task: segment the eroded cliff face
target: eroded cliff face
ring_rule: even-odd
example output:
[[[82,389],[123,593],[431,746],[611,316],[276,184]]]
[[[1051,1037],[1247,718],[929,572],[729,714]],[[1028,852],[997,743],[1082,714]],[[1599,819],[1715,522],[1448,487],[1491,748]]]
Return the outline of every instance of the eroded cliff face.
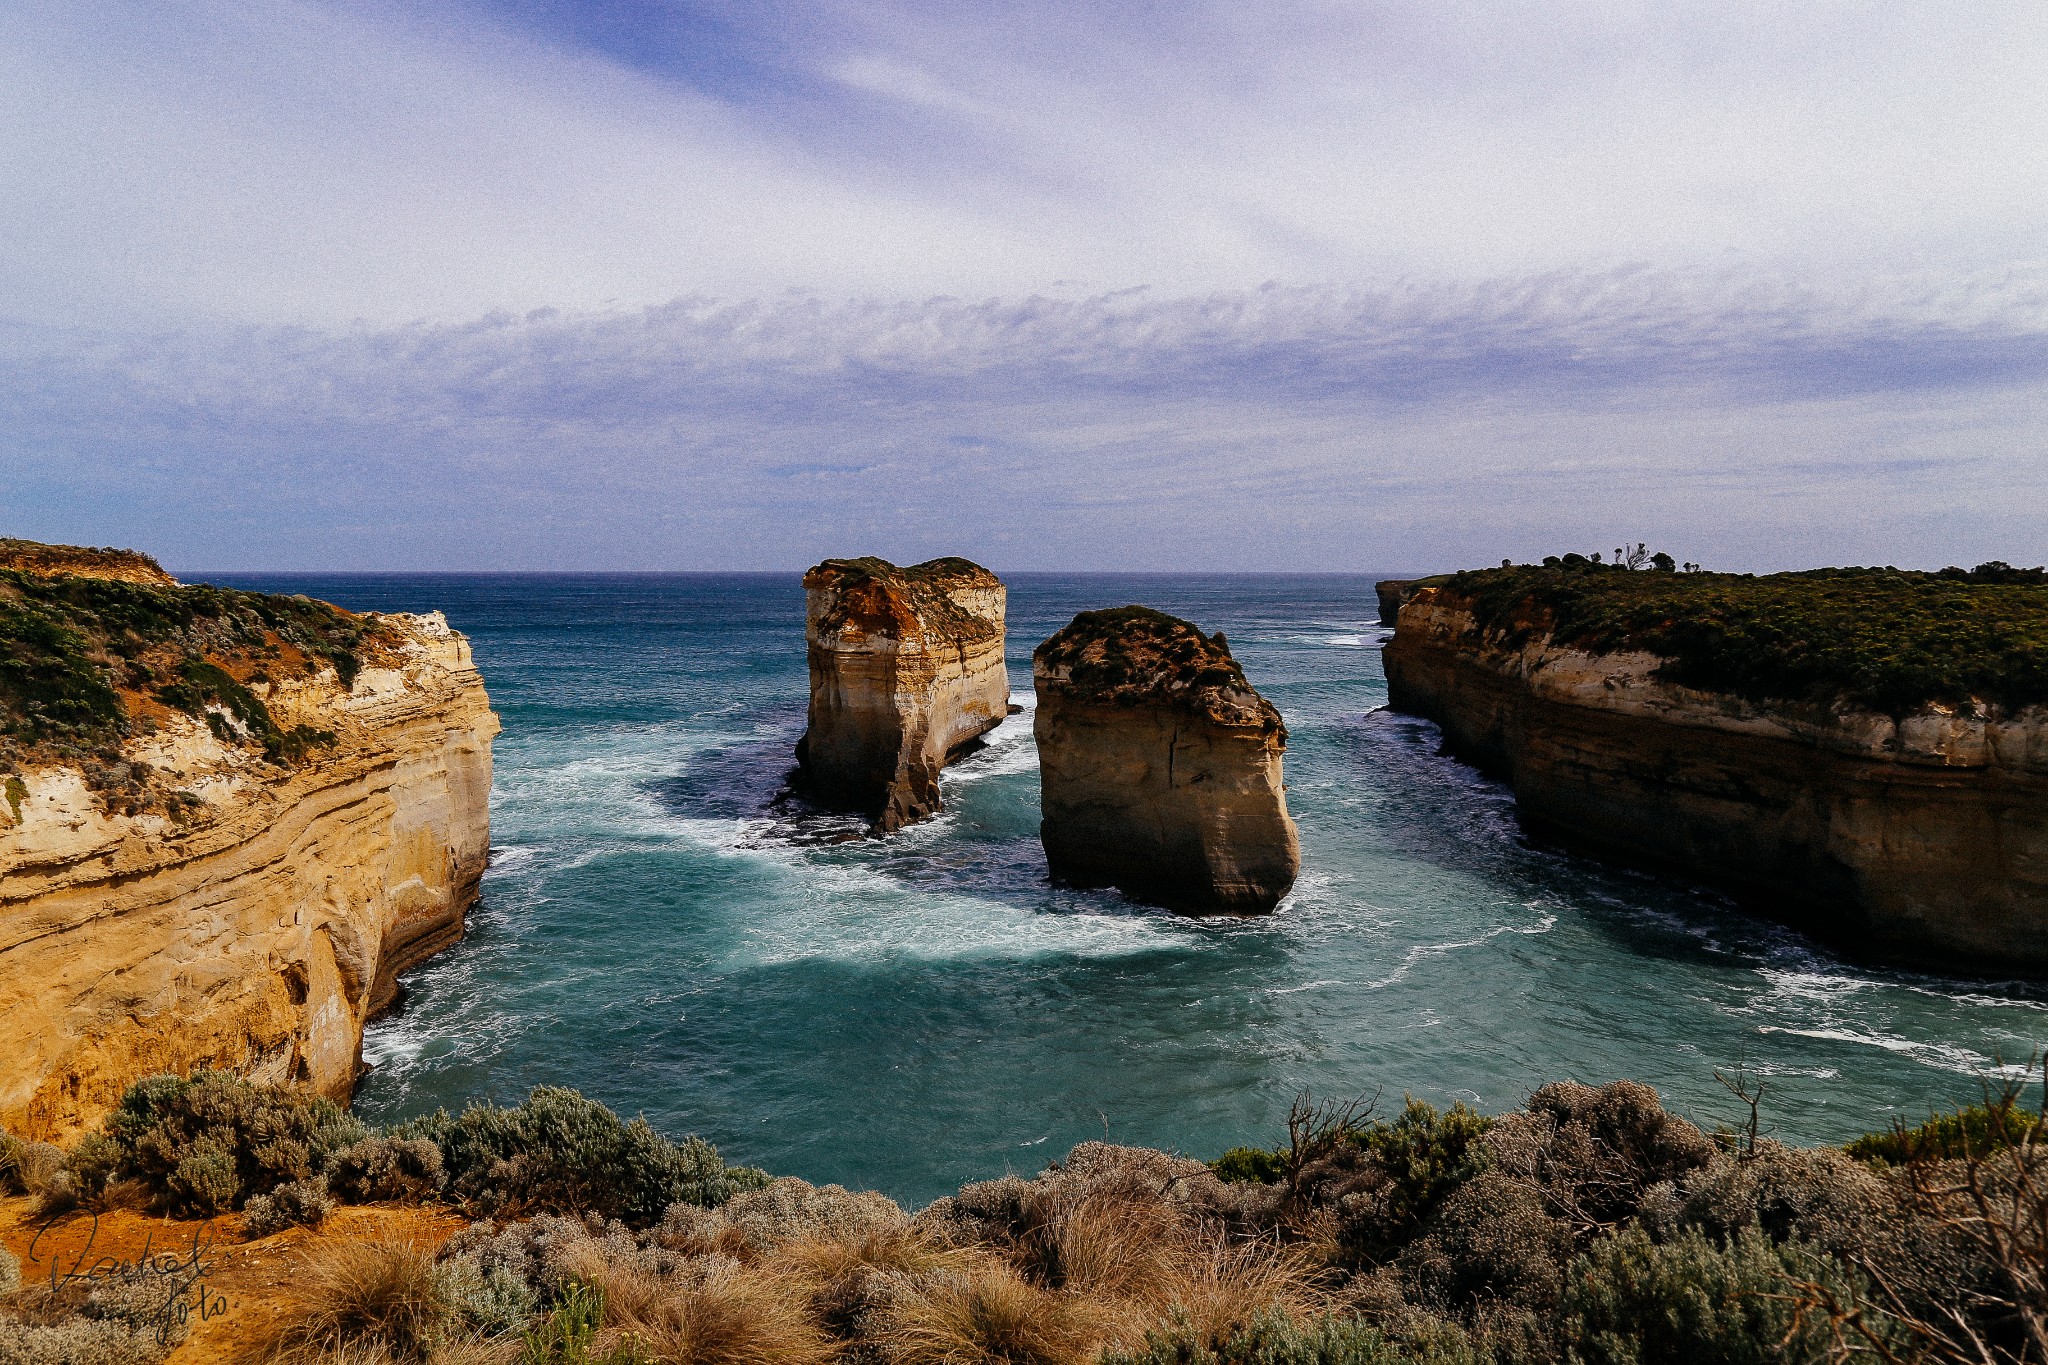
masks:
[[[1038,702],[1033,724],[1041,764],[1042,838],[1053,876],[1081,886],[1115,886],[1134,898],[1193,913],[1259,913],[1271,910],[1291,887],[1299,871],[1299,838],[1286,808],[1283,773],[1286,731],[1278,711],[1249,686],[1221,636],[1206,637],[1192,624],[1146,608],[1083,613],[1033,654]]]
[[[293,765],[254,749],[218,709],[199,717],[163,712],[123,745],[122,758],[179,789],[177,802],[124,815],[79,765],[17,763],[18,809],[0,804],[0,1013],[9,1023],[0,1058],[0,1124],[22,1135],[61,1139],[98,1120],[135,1078],[216,1066],[345,1098],[357,1078],[363,1023],[393,1001],[398,973],[458,938],[487,860],[492,738],[499,730],[465,640],[436,615],[378,617],[351,686],[333,668],[308,664],[300,676],[247,682],[283,730],[305,725],[327,734]]]
[[[944,558],[902,569],[879,559],[826,560],[805,574],[807,645],[811,686],[808,729],[798,747],[799,781],[807,796],[825,806],[860,812],[883,834],[940,810],[939,771],[1009,713],[1009,689],[1004,657],[1006,590],[994,574],[962,558]]]
[[[1532,830],[1627,861],[1672,869],[1730,889],[1752,904],[1860,952],[1899,960],[2029,972],[2048,970],[2048,716],[2040,708],[1928,707],[1899,719],[1865,710],[1757,703],[1657,679],[1661,658],[1642,652],[1591,653],[1558,647],[1539,629],[1516,647],[1482,633],[1467,603],[1445,589],[1424,589],[1403,608],[1385,659],[1391,706],[1438,722],[1448,750],[1504,777],[1515,790],[1522,819]]]

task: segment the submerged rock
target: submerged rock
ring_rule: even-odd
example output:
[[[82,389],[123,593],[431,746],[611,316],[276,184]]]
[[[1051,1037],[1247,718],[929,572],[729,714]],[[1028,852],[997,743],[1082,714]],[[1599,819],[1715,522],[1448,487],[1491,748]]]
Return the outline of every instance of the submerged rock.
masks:
[[[948,557],[904,568],[868,557],[824,561],[805,574],[810,688],[809,726],[797,749],[802,789],[820,804],[862,813],[883,833],[930,816],[940,809],[938,773],[1008,714],[1009,688],[1004,659],[1006,591],[997,576],[965,559]]]
[[[1286,809],[1282,768],[1287,731],[1277,710],[1248,685],[1222,634],[1207,636],[1188,622],[1144,606],[1083,613],[1034,653],[1035,733],[1041,762],[1042,838],[1053,876],[1083,886],[1112,885],[1139,899],[1194,913],[1268,912],[1291,887],[1299,870],[1298,833]]]

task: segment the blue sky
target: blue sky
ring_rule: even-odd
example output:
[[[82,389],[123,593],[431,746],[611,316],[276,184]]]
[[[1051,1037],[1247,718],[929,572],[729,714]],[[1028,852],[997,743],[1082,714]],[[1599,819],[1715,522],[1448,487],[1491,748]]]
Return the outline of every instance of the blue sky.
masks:
[[[410,3],[0,5],[0,533],[145,547],[180,568],[796,568],[831,553],[970,554],[1000,569],[1426,569],[1648,540],[1718,568],[2048,560],[2048,11],[2037,4],[1715,3],[838,4],[433,0]]]

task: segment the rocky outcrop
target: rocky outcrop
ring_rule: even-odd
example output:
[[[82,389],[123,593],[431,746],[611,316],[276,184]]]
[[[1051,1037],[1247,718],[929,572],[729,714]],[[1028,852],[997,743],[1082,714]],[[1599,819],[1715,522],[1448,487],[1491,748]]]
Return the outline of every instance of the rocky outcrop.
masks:
[[[1866,954],[1921,963],[1937,961],[1995,971],[2048,971],[2048,714],[2037,707],[1927,706],[1900,718],[1857,707],[1761,702],[1680,685],[1659,677],[1662,657],[1638,651],[1591,652],[1559,646],[1539,621],[1512,632],[1481,630],[1471,600],[1440,587],[1421,591],[1403,608],[1385,659],[1391,706],[1438,722],[1448,750],[1500,775],[1514,788],[1523,822],[1535,831],[1621,860],[1672,870],[1728,888],[1753,905]]]
[[[357,618],[320,608],[363,631],[344,684],[336,667],[272,639],[257,651],[267,667],[229,660],[238,675],[188,672],[186,698],[202,679],[208,704],[195,715],[138,700],[112,776],[101,756],[67,761],[46,745],[15,750],[7,805],[0,805],[0,1012],[9,1022],[0,1055],[0,1123],[19,1134],[58,1139],[96,1121],[139,1076],[216,1066],[345,1098],[357,1079],[363,1023],[394,1000],[398,973],[459,938],[487,859],[491,740],[499,728],[465,642],[439,615]],[[126,796],[144,777],[168,798]],[[300,599],[264,599],[298,611],[317,607]],[[266,748],[244,723],[261,716]]]
[[[1193,913],[1257,913],[1271,910],[1292,886],[1299,869],[1298,835],[1286,808],[1282,767],[1287,733],[1277,710],[1250,687],[1221,634],[1206,637],[1191,622],[1136,606],[1082,614],[1034,652],[1035,732],[1041,767],[1043,842],[1052,875],[1075,885],[1117,887],[1134,898]]]
[[[1399,610],[1414,594],[1417,589],[1418,580],[1380,580],[1375,586],[1381,624],[1392,625],[1397,621]]]
[[[810,691],[808,728],[797,749],[800,789],[818,804],[861,813],[885,834],[940,810],[939,772],[1009,713],[1009,686],[1004,657],[1006,590],[994,574],[962,558],[944,558],[904,568],[873,558],[823,561],[804,576]]]

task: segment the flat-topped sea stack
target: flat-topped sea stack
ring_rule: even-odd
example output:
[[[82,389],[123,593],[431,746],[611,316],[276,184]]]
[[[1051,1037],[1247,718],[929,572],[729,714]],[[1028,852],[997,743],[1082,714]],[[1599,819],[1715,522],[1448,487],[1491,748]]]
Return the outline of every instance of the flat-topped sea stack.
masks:
[[[1764,576],[1628,571],[1572,559],[1557,564],[1460,573],[1419,592],[1403,607],[1385,658],[1392,707],[1437,721],[1447,749],[1507,779],[1531,830],[1631,863],[1673,870],[1729,889],[1753,906],[1870,956],[2004,973],[2048,973],[2048,575],[1996,564],[1935,574],[1854,568]]]
[[[1041,766],[1042,836],[1050,870],[1060,880],[1083,886],[1115,886],[1134,898],[1192,913],[1245,914],[1268,912],[1290,890],[1299,870],[1299,838],[1286,808],[1282,767],[1287,732],[1278,711],[1249,685],[1222,635],[1207,636],[1187,621],[1142,606],[1084,613],[1034,651],[1035,733]]]
[[[0,541],[0,1012],[9,1022],[0,1057],[0,1125],[20,1135],[59,1139],[95,1122],[141,1076],[216,1067],[345,1099],[359,1075],[363,1023],[395,1000],[396,974],[459,938],[487,860],[491,741],[498,728],[465,641],[438,616],[359,616],[309,599],[181,585],[141,554]]]
[[[810,692],[808,729],[798,746],[799,782],[806,796],[822,805],[861,813],[883,834],[932,815],[940,809],[939,772],[1009,714],[1009,688],[1004,656],[1006,590],[996,575],[963,558],[947,557],[903,568],[869,557],[827,560],[804,575]]]

